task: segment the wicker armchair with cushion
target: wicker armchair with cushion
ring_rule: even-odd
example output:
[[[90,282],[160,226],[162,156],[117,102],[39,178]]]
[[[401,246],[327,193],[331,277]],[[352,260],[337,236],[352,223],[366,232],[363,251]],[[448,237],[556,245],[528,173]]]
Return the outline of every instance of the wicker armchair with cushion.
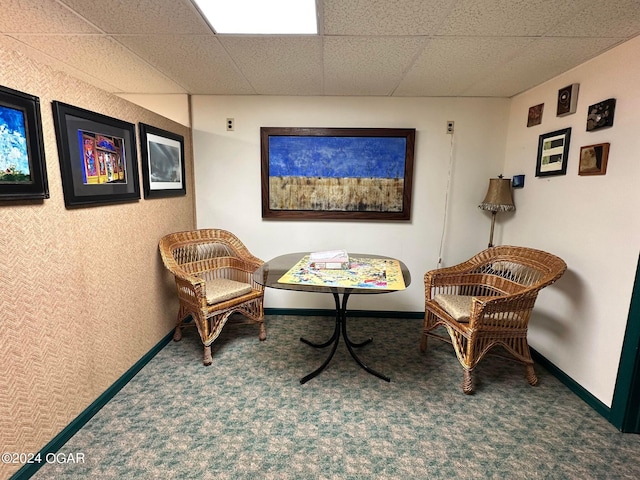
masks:
[[[422,352],[426,350],[428,336],[433,336],[452,343],[458,359],[464,370],[463,391],[467,394],[474,393],[472,371],[489,350],[500,345],[517,360],[525,365],[528,382],[532,385],[538,384],[527,340],[528,323],[539,291],[559,279],[566,270],[566,263],[555,255],[531,248],[508,246],[496,246],[483,251],[461,264],[427,272],[424,277],[425,291],[425,315],[421,346]],[[449,339],[431,331],[443,325],[449,333]]]
[[[183,322],[188,316],[192,316],[204,346],[204,365],[212,364],[211,346],[232,314],[239,313],[259,325],[259,339],[263,341],[266,337],[263,306],[264,287],[253,281],[253,272],[263,264],[262,260],[252,255],[241,241],[234,235],[228,231],[216,229],[202,229],[193,231],[178,232],[167,235],[160,240],[159,249],[165,266],[175,277],[179,302],[179,309],[174,337],[174,341],[179,341],[182,336],[181,330]]]

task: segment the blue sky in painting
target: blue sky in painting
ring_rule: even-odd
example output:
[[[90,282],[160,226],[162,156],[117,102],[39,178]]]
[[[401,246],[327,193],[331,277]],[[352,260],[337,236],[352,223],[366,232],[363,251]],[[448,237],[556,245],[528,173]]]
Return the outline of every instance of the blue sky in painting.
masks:
[[[20,110],[11,108],[4,106],[0,106],[0,169],[6,169],[10,166],[15,166],[17,171],[25,174],[29,174],[28,150],[26,141],[25,120],[24,112]]]
[[[406,139],[402,137],[330,137],[308,136],[270,136],[269,141],[269,176],[337,177],[344,178],[362,177],[385,178],[404,178]]]

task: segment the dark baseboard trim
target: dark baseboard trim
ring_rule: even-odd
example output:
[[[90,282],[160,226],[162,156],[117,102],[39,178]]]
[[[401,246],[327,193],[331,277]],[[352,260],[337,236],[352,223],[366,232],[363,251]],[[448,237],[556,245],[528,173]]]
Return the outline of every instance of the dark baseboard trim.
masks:
[[[533,360],[551,373],[574,393],[598,413],[606,419],[607,421],[612,422],[611,415],[611,408],[607,406],[590,393],[574,380],[538,352],[532,348],[530,348]]]
[[[24,480],[28,479],[32,476],[44,465],[47,454],[54,454],[76,433],[105,405],[161,350],[170,342],[173,336],[174,331],[173,329],[166,336],[131,367],[92,403],[47,444],[39,451],[40,457],[43,460],[39,463],[26,464],[9,479],[14,480]]]
[[[348,311],[348,317],[391,318],[420,319],[424,318],[424,312],[410,312],[388,311],[349,310]],[[264,308],[265,315],[279,315],[302,316],[327,316],[334,317],[337,312],[333,309],[309,309],[287,308]]]

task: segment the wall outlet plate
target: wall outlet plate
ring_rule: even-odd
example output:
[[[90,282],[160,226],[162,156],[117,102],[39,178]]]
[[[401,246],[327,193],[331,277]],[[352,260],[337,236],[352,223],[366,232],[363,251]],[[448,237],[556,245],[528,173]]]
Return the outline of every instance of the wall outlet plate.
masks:
[[[446,133],[449,134],[453,134],[454,132],[454,121],[447,121],[446,124]]]

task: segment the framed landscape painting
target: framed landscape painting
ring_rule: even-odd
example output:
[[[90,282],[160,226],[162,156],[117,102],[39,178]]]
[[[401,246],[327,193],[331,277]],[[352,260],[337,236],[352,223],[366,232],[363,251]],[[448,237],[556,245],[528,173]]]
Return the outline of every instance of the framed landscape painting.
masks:
[[[304,219],[410,220],[415,133],[415,129],[369,128],[299,128],[261,127],[261,140],[262,218]]]
[[[49,198],[42,130],[39,98],[28,94],[5,87],[0,86],[0,201],[15,200],[44,199]]]
[[[144,198],[151,198],[186,195],[184,155],[184,137],[140,122],[139,126],[140,130]]]
[[[140,198],[135,125],[118,119],[59,102],[53,101],[54,122],[58,147],[64,197],[66,207],[84,206],[137,200]]]

